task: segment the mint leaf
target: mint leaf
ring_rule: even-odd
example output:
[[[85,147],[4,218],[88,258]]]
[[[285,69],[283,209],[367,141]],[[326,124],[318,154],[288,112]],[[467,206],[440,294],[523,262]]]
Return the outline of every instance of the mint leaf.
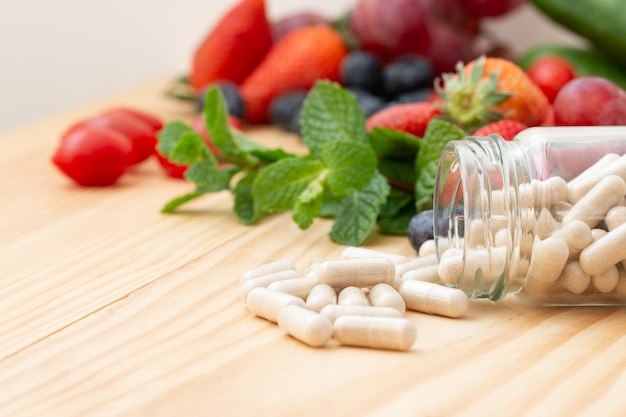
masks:
[[[390,184],[394,185],[396,184],[401,185],[405,188],[412,189],[416,179],[415,165],[413,160],[412,162],[389,159],[383,159],[378,161],[378,171],[389,179]]]
[[[190,193],[189,193],[171,200],[161,209],[161,212],[166,213],[171,213],[175,211],[178,207],[184,204],[205,194],[204,192],[200,191],[195,191]]]
[[[270,149],[260,144],[249,139],[239,131],[235,129],[231,129],[231,133],[234,141],[241,150],[250,154],[256,157],[261,161],[268,164],[283,158],[295,156],[294,154],[286,152],[281,149]]]
[[[411,219],[415,214],[415,207],[412,205],[408,205],[403,207],[400,211],[393,216],[389,217],[380,217],[378,223],[378,230],[382,233],[396,235],[406,235],[408,231],[408,225]]]
[[[417,176],[415,187],[416,208],[420,211],[432,208],[434,188],[439,159],[443,150],[448,142],[463,139],[466,135],[464,131],[456,126],[446,121],[439,119],[432,119],[429,124],[424,135],[420,149],[415,162],[415,168]]]
[[[234,173],[230,170],[222,170],[218,168],[216,158],[210,153],[208,153],[207,157],[189,167],[185,172],[185,178],[190,181],[195,183],[199,191],[210,192],[220,191],[229,188],[229,181]]]
[[[323,202],[324,188],[321,181],[318,179],[311,182],[307,188],[303,191],[297,199],[293,208],[292,217],[301,229],[306,229],[312,224],[314,219],[319,215]]]
[[[336,195],[332,193],[325,187],[323,198],[323,203],[319,215],[321,217],[329,218],[336,217],[340,210],[343,198]]]
[[[307,188],[310,183],[323,173],[324,167],[320,161],[309,157],[293,157],[282,159],[259,170],[258,176],[254,182],[253,198],[257,203],[260,210],[267,213],[272,213],[285,210],[290,210],[295,203],[299,195]]]
[[[409,193],[395,188],[391,188],[386,200],[385,204],[382,205],[380,211],[380,217],[391,217],[395,216],[407,206],[414,212],[415,208],[413,203],[414,197],[413,195]]]
[[[338,243],[347,245],[356,246],[361,245],[371,233],[375,225],[382,203],[383,205],[389,192],[389,186],[385,178],[381,175],[377,173],[372,178],[369,184],[360,191],[356,191],[346,196],[342,201],[340,209],[336,216],[335,221],[330,233],[330,237]]]
[[[181,121],[174,121],[167,123],[163,129],[157,133],[158,141],[157,149],[159,153],[168,157],[171,155],[173,149],[175,148],[183,134],[190,132],[196,132],[193,128]]]
[[[324,144],[328,142],[339,141],[350,141],[365,144],[370,143],[365,125],[365,114],[359,105],[355,95],[343,89],[337,84],[326,81],[318,81],[306,96],[301,113],[301,134],[304,142],[314,155],[319,155]]]
[[[256,223],[260,216],[256,209],[253,197],[253,184],[256,177],[256,172],[250,172],[239,180],[233,189],[233,194],[235,199],[234,208],[235,213],[244,224],[249,225]]]
[[[194,131],[186,131],[181,134],[178,141],[170,150],[168,158],[171,162],[179,164],[188,165],[194,164],[202,159],[210,152],[204,142],[204,140],[200,134]]]
[[[376,170],[377,159],[371,147],[360,143],[344,141],[326,142],[320,149],[320,155],[322,161],[329,171],[327,176],[326,183],[331,192],[339,196],[343,196],[350,192],[357,190],[365,186],[371,179]]]
[[[369,138],[373,148],[377,155],[382,158],[389,158],[414,161],[420,147],[421,142],[421,138],[411,134],[394,129],[379,127],[374,127],[369,133]]]

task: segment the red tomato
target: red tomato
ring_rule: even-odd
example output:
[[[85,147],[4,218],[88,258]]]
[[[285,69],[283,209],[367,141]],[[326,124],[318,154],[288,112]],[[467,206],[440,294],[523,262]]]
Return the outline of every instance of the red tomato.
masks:
[[[132,165],[134,155],[133,146],[129,138],[113,130],[92,126],[86,126],[79,128],[75,128],[64,136],[52,158],[52,162],[65,174],[81,186],[106,186],[114,184],[123,173]]]
[[[66,135],[70,133],[75,129],[90,126],[99,127],[114,130],[128,137],[132,143],[134,156],[134,164],[142,162],[155,152],[156,142],[156,138],[152,129],[147,123],[143,122],[132,116],[119,113],[115,114],[103,114],[80,122],[71,127]]]
[[[552,103],[560,89],[568,82],[576,77],[574,68],[568,61],[562,58],[554,56],[544,56],[533,62],[527,70],[528,77],[544,92],[550,103]]]
[[[162,129],[163,125],[162,120],[155,116],[146,112],[137,109],[126,107],[118,107],[109,110],[103,114],[120,114],[133,117],[138,119],[149,125],[155,133]]]

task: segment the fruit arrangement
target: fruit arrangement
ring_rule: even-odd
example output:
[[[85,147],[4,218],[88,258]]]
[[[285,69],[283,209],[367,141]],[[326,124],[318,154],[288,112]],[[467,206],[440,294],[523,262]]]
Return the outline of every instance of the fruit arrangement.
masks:
[[[273,22],[267,18],[265,0],[240,0],[208,33],[196,49],[187,78],[167,94],[195,102],[199,113],[190,125],[176,120],[165,125],[152,115],[121,108],[76,124],[64,134],[53,160],[59,169],[83,187],[113,185],[129,168],[154,154],[166,174],[195,183],[195,190],[166,204],[162,211],[171,212],[187,202],[210,192],[229,190],[234,194],[234,211],[244,224],[253,224],[274,212],[289,211],[300,228],[307,229],[317,217],[334,217],[331,239],[349,245],[360,245],[375,229],[384,233],[411,234],[427,224],[439,156],[446,143],[470,135],[498,134],[508,141],[527,127],[559,125],[626,125],[626,71],[604,52],[554,46],[537,47],[517,62],[478,47],[483,19],[504,15],[525,2],[516,0],[357,0],[348,14],[335,22],[316,13],[299,13]],[[268,123],[297,134],[309,152],[303,156],[261,146],[244,136],[248,126]]]

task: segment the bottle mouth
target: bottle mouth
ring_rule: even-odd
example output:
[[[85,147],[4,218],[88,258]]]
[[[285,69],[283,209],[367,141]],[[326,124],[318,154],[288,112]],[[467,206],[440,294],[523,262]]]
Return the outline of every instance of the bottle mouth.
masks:
[[[435,188],[433,213],[434,217],[433,228],[439,262],[450,275],[443,274],[442,279],[446,284],[460,289],[473,298],[501,299],[507,292],[506,269],[514,241],[515,216],[510,197],[515,195],[510,186],[509,157],[504,140],[496,134],[488,137],[468,137],[463,140],[450,142],[444,149],[440,158]],[[510,234],[497,238],[492,231],[501,229],[510,230]]]

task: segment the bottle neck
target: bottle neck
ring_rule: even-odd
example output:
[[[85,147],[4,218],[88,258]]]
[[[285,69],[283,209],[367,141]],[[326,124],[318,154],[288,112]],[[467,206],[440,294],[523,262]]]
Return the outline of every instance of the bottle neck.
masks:
[[[441,276],[445,283],[460,289],[473,298],[499,299],[522,288],[525,276],[523,264],[527,262],[530,255],[525,248],[527,237],[532,238],[532,226],[524,219],[535,219],[534,204],[521,204],[521,200],[530,197],[523,191],[529,189],[536,172],[533,162],[519,142],[515,141],[506,142],[498,134],[485,137],[469,137],[459,141],[451,141],[443,151],[437,176],[434,200],[434,234],[440,262],[450,266],[449,273]]]

